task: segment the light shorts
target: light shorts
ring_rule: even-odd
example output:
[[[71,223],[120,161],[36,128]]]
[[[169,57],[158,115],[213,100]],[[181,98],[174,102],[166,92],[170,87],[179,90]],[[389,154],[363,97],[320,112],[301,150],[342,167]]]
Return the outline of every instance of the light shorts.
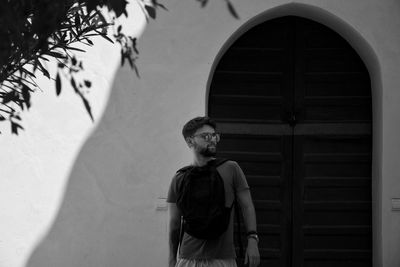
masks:
[[[178,258],[175,267],[237,267],[236,261],[234,258],[230,259],[190,259]]]

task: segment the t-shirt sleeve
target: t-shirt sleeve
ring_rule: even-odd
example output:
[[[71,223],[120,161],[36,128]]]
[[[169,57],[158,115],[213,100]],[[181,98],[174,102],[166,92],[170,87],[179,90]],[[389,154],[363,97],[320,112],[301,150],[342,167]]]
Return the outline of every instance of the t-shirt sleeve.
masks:
[[[234,162],[235,172],[233,178],[235,189],[237,191],[246,190],[244,189],[249,189],[249,186],[246,179],[245,175],[243,171],[239,165],[235,160]]]
[[[171,181],[169,188],[166,202],[171,203],[176,203],[177,197],[177,175],[175,174]]]

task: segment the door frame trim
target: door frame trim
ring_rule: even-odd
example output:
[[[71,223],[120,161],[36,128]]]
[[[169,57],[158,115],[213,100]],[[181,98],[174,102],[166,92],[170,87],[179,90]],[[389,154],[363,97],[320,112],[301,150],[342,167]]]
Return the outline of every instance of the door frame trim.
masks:
[[[229,48],[243,33],[257,25],[272,19],[284,16],[297,16],[312,20],[325,25],[341,35],[356,51],[363,61],[369,73],[371,82],[372,110],[372,200],[373,204],[372,209],[372,215],[373,261],[373,266],[383,266],[382,207],[383,198],[382,189],[382,156],[383,138],[382,85],[382,80],[381,69],[376,52],[364,37],[350,24],[335,14],[321,8],[307,4],[297,3],[288,3],[268,9],[256,16],[243,23],[224,43],[216,55],[214,61],[211,65],[206,85],[205,96],[205,114],[208,115],[210,87],[216,67],[222,57]]]

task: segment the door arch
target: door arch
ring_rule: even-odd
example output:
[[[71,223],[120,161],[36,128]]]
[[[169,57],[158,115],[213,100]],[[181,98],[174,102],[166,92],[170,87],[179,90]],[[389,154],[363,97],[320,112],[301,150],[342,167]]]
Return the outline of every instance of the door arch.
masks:
[[[371,184],[372,116],[370,79],[365,65],[351,46],[338,34],[325,26],[314,21],[295,16],[287,16],[270,20],[255,26],[238,38],[226,51],[216,66],[210,86],[207,114],[217,120],[219,130],[223,135],[218,152],[220,156],[236,160],[244,170],[251,188],[257,214],[258,228],[261,237],[260,248],[263,266],[372,266],[372,221]]]

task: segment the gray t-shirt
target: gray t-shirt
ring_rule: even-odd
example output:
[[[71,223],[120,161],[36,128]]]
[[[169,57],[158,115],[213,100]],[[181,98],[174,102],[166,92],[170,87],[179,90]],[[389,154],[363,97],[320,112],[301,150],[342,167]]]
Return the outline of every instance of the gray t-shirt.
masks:
[[[233,228],[234,208],[232,208],[231,216],[227,231],[215,240],[203,240],[195,238],[185,232],[183,236],[182,243],[179,252],[179,258],[196,259],[217,259],[236,258],[236,255],[234,247],[233,232]],[[249,187],[244,174],[237,162],[229,160],[217,167],[217,170],[221,176],[224,182],[225,192],[225,207],[231,207],[234,200],[235,187],[237,192],[247,189],[249,189]],[[183,175],[176,174],[172,179],[168,193],[167,202],[172,203],[176,203],[177,197],[177,188]]]

